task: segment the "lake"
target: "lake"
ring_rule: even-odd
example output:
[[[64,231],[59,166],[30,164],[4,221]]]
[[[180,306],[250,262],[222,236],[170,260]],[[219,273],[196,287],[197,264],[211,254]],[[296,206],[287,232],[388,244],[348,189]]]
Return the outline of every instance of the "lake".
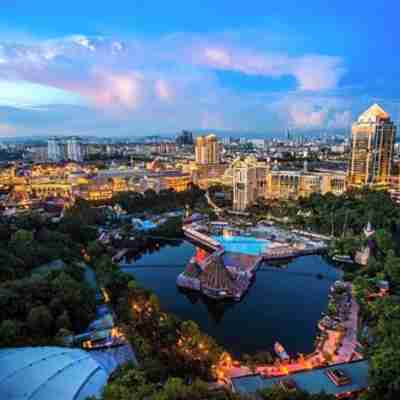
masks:
[[[162,309],[175,314],[182,319],[190,319],[196,322],[204,332],[215,338],[218,343],[237,356],[246,353],[253,353],[266,350],[271,351],[274,343],[279,340],[291,355],[313,352],[317,330],[317,325],[322,313],[327,309],[329,289],[333,282],[341,277],[341,272],[329,264],[320,255],[301,257],[293,260],[286,265],[274,266],[263,265],[258,271],[254,283],[240,302],[217,302],[209,300],[195,292],[182,292],[176,285],[176,278],[185,267],[190,258],[196,253],[196,248],[191,242],[183,241],[174,246],[165,246],[154,252],[145,254],[128,266],[124,265],[124,271],[132,273],[143,286],[153,289],[160,300]]]

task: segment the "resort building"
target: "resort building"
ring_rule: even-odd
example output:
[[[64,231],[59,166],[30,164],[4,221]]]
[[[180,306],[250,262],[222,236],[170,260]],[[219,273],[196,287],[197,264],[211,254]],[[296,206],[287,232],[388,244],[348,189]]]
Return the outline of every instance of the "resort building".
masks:
[[[177,191],[175,192],[187,191],[192,182],[191,178],[189,174],[177,174],[174,176],[167,176],[163,178],[164,184],[167,189],[171,189]]]
[[[221,149],[216,136],[212,134],[207,136],[200,136],[196,138],[195,155],[196,163],[202,165],[215,164],[219,164],[221,160],[220,153]]]
[[[229,185],[230,186],[232,185],[232,181],[231,170],[227,163],[221,163],[217,164],[211,164],[205,165],[197,164],[190,170],[192,177],[193,183],[200,187],[201,189],[206,190],[210,187],[217,184]]]
[[[331,193],[337,195],[343,194],[346,190],[346,175],[342,172],[309,172],[305,170],[303,171],[269,171],[266,178],[266,199],[297,199],[301,197],[307,197],[314,193],[318,193],[322,194]]]
[[[218,255],[212,257],[212,260],[207,263],[200,277],[201,288],[204,294],[213,298],[234,297],[237,291],[237,287],[235,283],[235,280],[224,264],[222,257]]]
[[[350,187],[361,187],[366,185],[378,188],[388,188],[391,173],[393,153],[396,133],[396,128],[389,115],[379,105],[374,104],[359,117],[357,122],[353,124],[352,133],[351,158],[348,171],[348,179]]]
[[[231,164],[233,184],[233,208],[237,211],[243,211],[252,204],[260,197],[265,197],[267,167],[265,164],[257,162],[256,158],[251,156],[244,159],[238,158]]]

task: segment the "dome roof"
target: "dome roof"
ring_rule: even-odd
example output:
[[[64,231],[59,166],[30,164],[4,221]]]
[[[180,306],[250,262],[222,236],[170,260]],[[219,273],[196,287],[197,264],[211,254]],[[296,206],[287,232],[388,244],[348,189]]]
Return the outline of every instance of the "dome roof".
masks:
[[[83,400],[87,397],[101,394],[103,387],[106,383],[111,372],[110,368],[96,360],[90,353],[82,350],[59,347],[23,347],[19,348],[12,348],[0,349],[0,398],[11,400]]]

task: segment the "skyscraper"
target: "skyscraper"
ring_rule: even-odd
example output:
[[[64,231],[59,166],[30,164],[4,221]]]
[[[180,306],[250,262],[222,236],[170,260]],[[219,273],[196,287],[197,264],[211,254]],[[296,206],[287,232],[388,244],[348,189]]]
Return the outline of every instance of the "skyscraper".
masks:
[[[48,139],[48,159],[51,161],[57,162],[63,159],[63,148],[62,143],[59,138],[55,137],[52,137]]]
[[[233,208],[238,211],[243,211],[252,204],[260,197],[265,197],[267,165],[260,163],[258,163],[256,157],[250,156],[245,159],[239,159],[234,160],[231,166],[232,170],[233,194]]]
[[[195,154],[196,156],[196,163],[201,165],[218,164],[220,163],[220,147],[217,139],[215,135],[212,134],[207,136],[200,136],[196,138]]]
[[[67,141],[67,156],[69,160],[73,160],[74,161],[79,162],[83,161],[83,150],[82,146],[81,139],[77,137],[69,137]]]
[[[56,137],[52,137],[48,139],[48,145],[47,149],[48,153],[48,158],[50,161],[57,162],[65,160],[72,160],[78,162],[83,161],[84,157],[84,150],[81,139],[77,137],[70,137],[66,139]]]
[[[349,185],[355,187],[361,187],[365,185],[376,187],[385,187],[389,184],[396,131],[396,128],[389,115],[378,104],[374,104],[359,117],[352,127],[351,158],[348,171],[348,177]]]
[[[177,136],[176,140],[176,144],[181,145],[193,145],[194,141],[193,142],[193,137],[192,132],[184,130]]]

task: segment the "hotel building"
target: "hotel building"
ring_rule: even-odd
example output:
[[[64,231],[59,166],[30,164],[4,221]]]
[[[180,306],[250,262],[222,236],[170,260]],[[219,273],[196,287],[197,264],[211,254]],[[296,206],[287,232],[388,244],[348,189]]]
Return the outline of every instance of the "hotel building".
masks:
[[[245,159],[237,159],[231,164],[233,184],[233,208],[237,211],[243,211],[260,197],[265,197],[266,181],[267,168],[266,164],[260,163],[253,157],[248,157]]]
[[[221,160],[220,155],[220,146],[217,139],[215,135],[212,134],[207,136],[200,136],[196,138],[195,154],[196,164],[202,165],[219,164]]]
[[[351,157],[348,173],[348,182],[350,187],[361,187],[366,185],[378,188],[385,188],[389,187],[395,138],[396,134],[396,128],[389,116],[379,105],[374,104],[359,117],[352,127],[352,134]]]
[[[267,199],[277,199],[294,200],[303,197],[307,197],[314,193],[324,194],[329,193],[340,195],[346,191],[346,174],[343,172],[314,172],[302,171],[271,171],[267,174],[266,183],[266,193],[265,195]]]

